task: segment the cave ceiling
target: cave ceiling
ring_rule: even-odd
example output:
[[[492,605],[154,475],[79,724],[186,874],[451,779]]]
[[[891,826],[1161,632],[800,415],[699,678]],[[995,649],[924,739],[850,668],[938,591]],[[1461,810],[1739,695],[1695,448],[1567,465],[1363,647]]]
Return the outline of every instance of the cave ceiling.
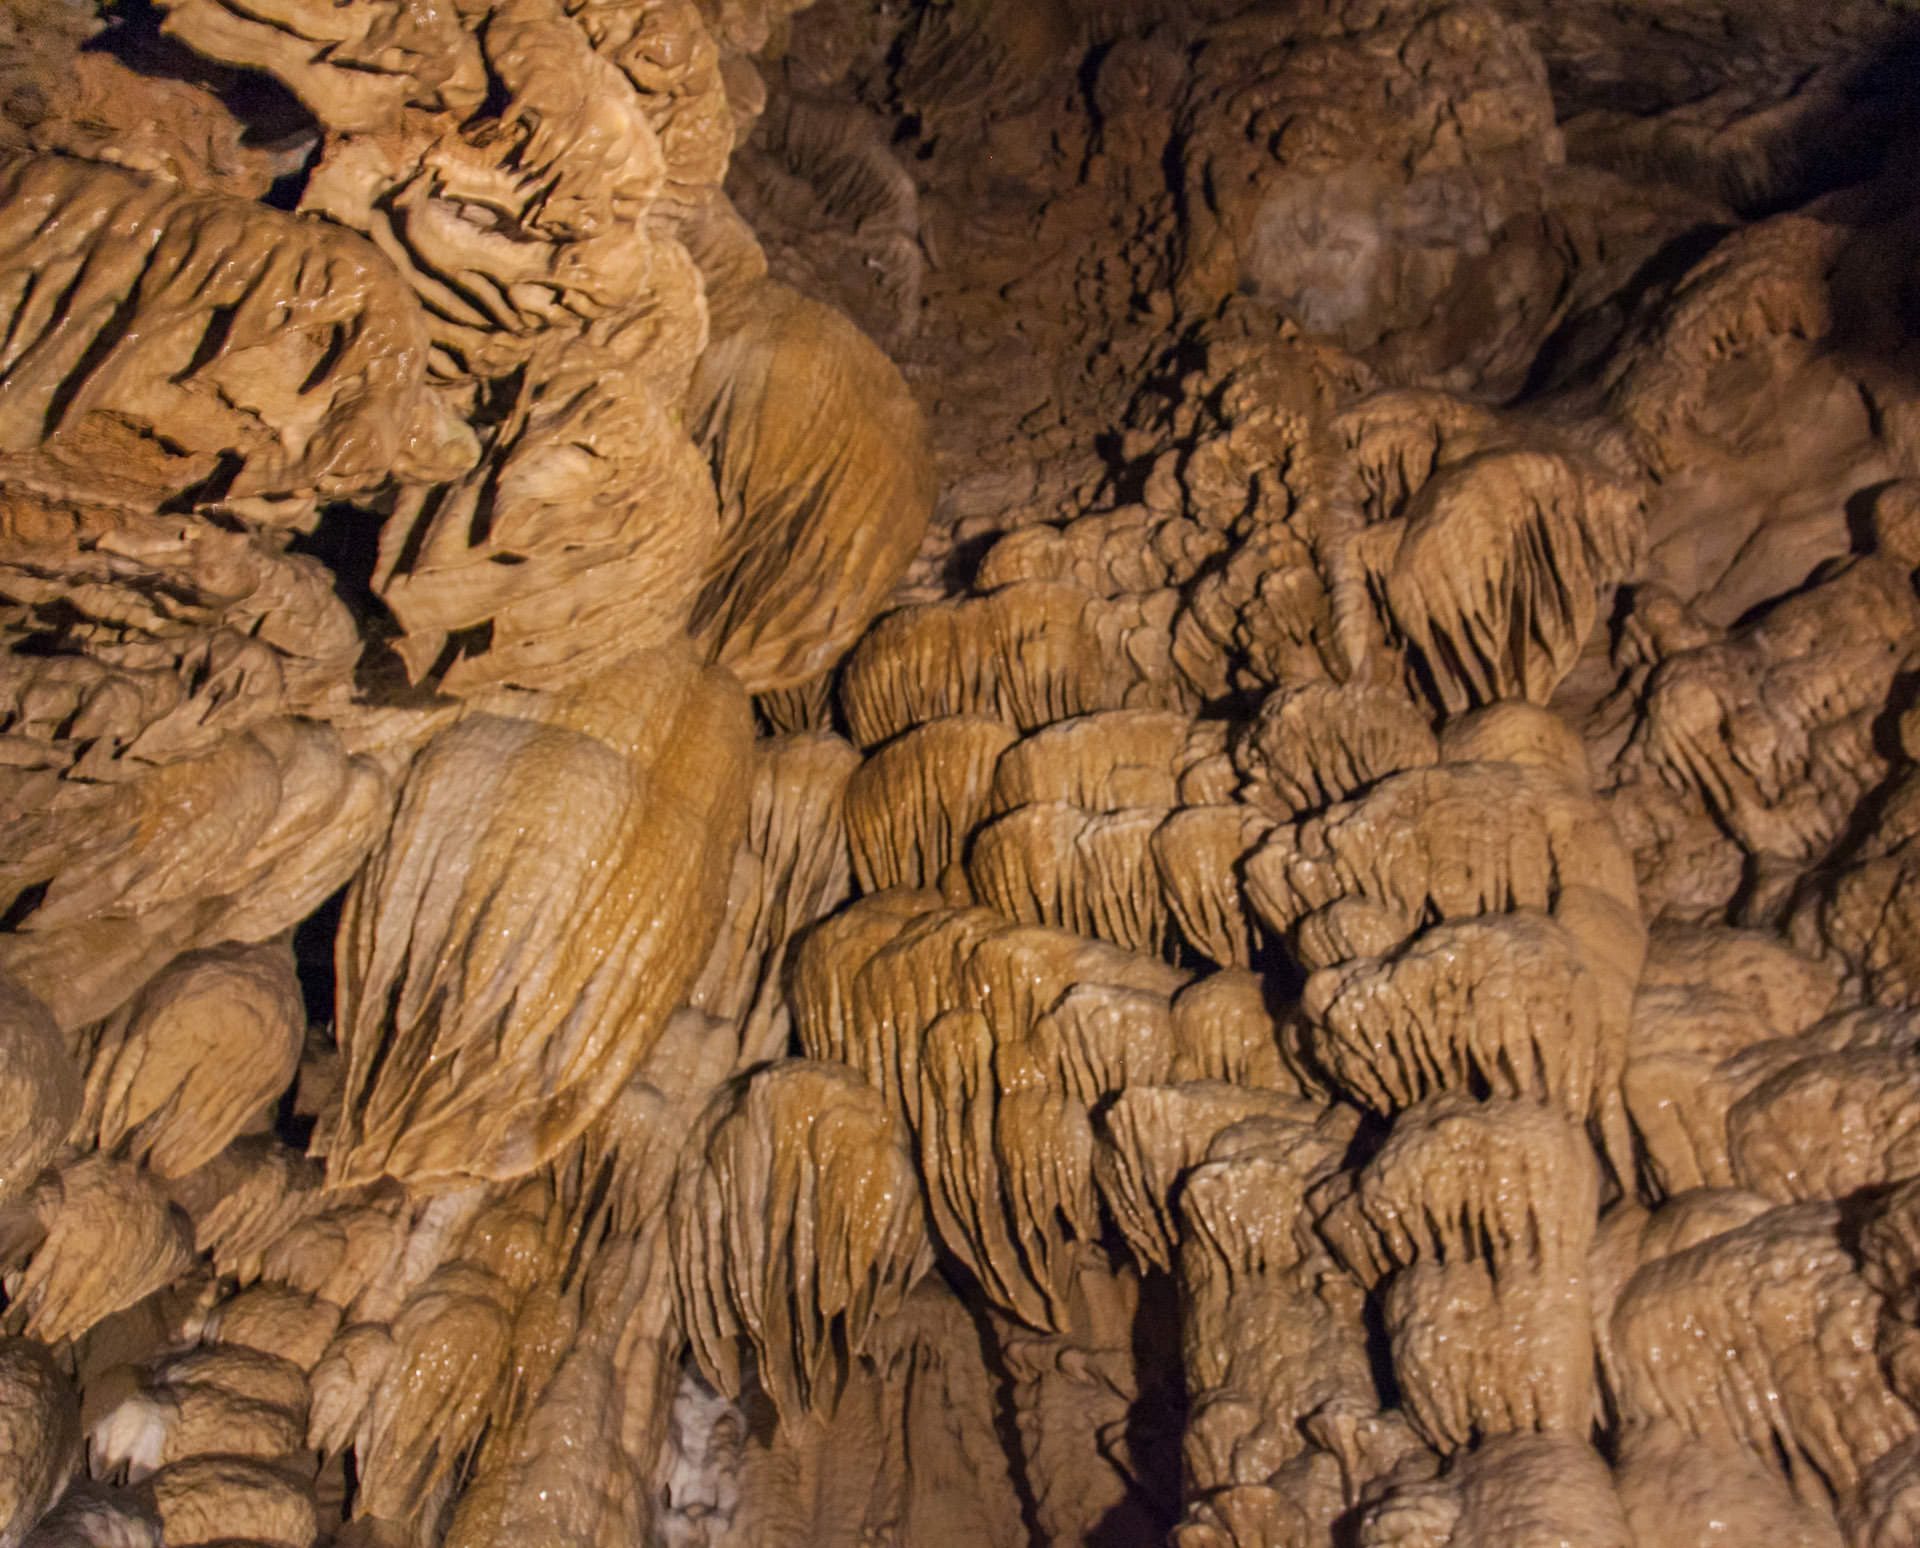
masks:
[[[4,0],[0,35],[0,1548],[1911,1548],[1920,1538],[1920,10],[1897,0]]]

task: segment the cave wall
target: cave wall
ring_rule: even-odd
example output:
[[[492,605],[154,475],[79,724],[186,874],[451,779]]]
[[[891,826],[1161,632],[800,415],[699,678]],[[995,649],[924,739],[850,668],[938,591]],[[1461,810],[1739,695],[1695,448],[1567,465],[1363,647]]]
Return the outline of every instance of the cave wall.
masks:
[[[1093,1544],[1095,1548],[1898,1548],[1920,1540],[1920,596],[1920,347],[1914,19],[1903,4],[1152,0],[120,0],[8,0],[0,59],[0,1547]]]

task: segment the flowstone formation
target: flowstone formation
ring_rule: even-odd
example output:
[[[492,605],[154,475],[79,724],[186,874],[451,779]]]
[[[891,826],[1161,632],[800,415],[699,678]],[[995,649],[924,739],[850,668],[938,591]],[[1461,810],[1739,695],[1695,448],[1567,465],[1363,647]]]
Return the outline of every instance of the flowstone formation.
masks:
[[[0,30],[0,1548],[627,1548],[1078,1548],[1909,1548],[1920,1539],[1920,452],[1920,31],[1904,3],[1154,0],[9,0]]]

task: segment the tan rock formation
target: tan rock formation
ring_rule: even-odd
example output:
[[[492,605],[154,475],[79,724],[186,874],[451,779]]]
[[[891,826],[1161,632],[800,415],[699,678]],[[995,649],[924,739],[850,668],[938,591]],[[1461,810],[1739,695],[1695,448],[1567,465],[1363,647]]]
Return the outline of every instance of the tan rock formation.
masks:
[[[892,887],[939,888],[962,858],[969,838],[990,809],[1000,759],[1018,739],[1014,731],[999,721],[979,716],[952,716],[926,722],[888,743],[862,764],[848,783],[848,835],[859,885],[868,893]]]
[[[1088,1548],[1908,1548],[1920,1534],[1920,774],[1920,432],[1911,7],[1888,0],[1254,4],[1249,0],[158,0],[16,0],[0,10],[0,1315],[0,1548],[928,1547]]]
[[[25,1541],[36,1523],[62,1493],[80,1461],[79,1411],[77,1397],[43,1347],[30,1338],[8,1338],[0,1348],[0,1425],[4,1425],[4,1484],[0,1484],[0,1533],[10,1545]]]
[[[239,1539],[287,1548],[305,1548],[317,1537],[317,1522],[311,1498],[296,1476],[272,1464],[215,1454],[182,1460],[158,1471],[149,1479],[164,1538],[168,1543],[197,1544]]]
[[[1601,1458],[1581,1442],[1562,1435],[1498,1435],[1438,1477],[1428,1477],[1430,1464],[1407,1467],[1364,1512],[1358,1541],[1370,1548],[1459,1545],[1496,1541],[1518,1545],[1580,1544],[1598,1548],[1636,1548],[1666,1540],[1646,1533],[1637,1519],[1629,1517]],[[1656,1533],[1667,1525],[1663,1517],[1653,1529]]]
[[[1594,1411],[1592,1339],[1585,1266],[1597,1206],[1597,1164],[1590,1148],[1562,1117],[1529,1103],[1496,1099],[1481,1103],[1455,1093],[1407,1109],[1379,1154],[1345,1187],[1319,1224],[1338,1256],[1371,1287],[1386,1281],[1383,1310],[1410,1422],[1435,1449],[1448,1454],[1485,1435],[1530,1430],[1585,1436]]]
[[[740,1022],[739,1043],[747,1063],[771,1056],[786,1046],[791,1020],[782,985],[789,945],[802,928],[844,902],[852,887],[847,801],[850,778],[861,765],[856,751],[840,737],[816,731],[756,744],[760,767],[748,805],[747,833],[735,861],[721,933],[689,1000],[696,1007]]]
[[[771,282],[750,295],[728,298],[743,320],[734,331],[716,335],[699,361],[689,393],[689,422],[697,441],[713,460],[720,499],[721,538],[690,620],[691,628],[752,692],[796,686],[826,670],[853,644],[885,601],[917,548],[932,504],[931,473],[919,414],[892,364],[838,313]]]
[[[742,1366],[736,1338],[750,1340],[761,1379],[785,1422],[797,1423],[808,1410],[830,1409],[847,1360],[863,1347],[875,1323],[895,1308],[927,1265],[908,1158],[876,1093],[840,1067],[796,1061],[770,1065],[738,1090],[721,1093],[702,1122],[705,1136],[686,1149],[670,1213],[676,1301],[703,1368],[723,1389],[738,1393]]]
[[[1423,933],[1389,960],[1363,956],[1323,970],[1308,981],[1303,1006],[1323,1033],[1314,1050],[1340,1084],[1383,1114],[1398,1111],[1437,1091],[1479,1088],[1500,1096],[1531,1096],[1582,1122],[1617,1088],[1625,1063],[1625,1024],[1606,1015],[1606,990],[1587,967],[1580,943],[1543,913],[1516,912],[1445,923]]]
[[[412,771],[392,831],[355,890],[340,939],[347,1075],[345,1119],[328,1155],[330,1177],[346,1184],[391,1173],[405,1180],[517,1176],[547,1160],[585,1128],[637,1065],[704,961],[724,905],[728,863],[745,822],[747,713],[739,688],[723,669],[699,667],[682,646],[637,658],[573,691],[539,702],[527,718],[474,715],[425,750]],[[577,936],[576,918],[599,922]]]
[[[121,1490],[82,1482],[74,1484],[25,1540],[41,1548],[98,1548],[105,1544],[115,1548],[161,1548],[161,1525],[151,1500],[132,1490]]]
[[[124,1310],[183,1274],[193,1262],[192,1235],[185,1216],[171,1204],[156,1180],[134,1166],[97,1153],[82,1157],[43,1175],[29,1199],[14,1209],[31,1209],[31,1256],[12,1283],[7,1318],[10,1328],[52,1344],[78,1336],[112,1313]]]
[[[1827,1512],[1797,1502],[1785,1481],[1741,1451],[1692,1438],[1678,1425],[1660,1421],[1627,1428],[1616,1473],[1621,1502],[1637,1543],[1657,1544],[1725,1540],[1799,1548],[1832,1548],[1843,1541]]]
[[[178,957],[103,1027],[89,1073],[84,1132],[105,1150],[121,1146],[160,1177],[181,1177],[208,1161],[284,1091],[294,1075],[305,1040],[305,1019],[291,954],[283,948],[258,946],[217,948]]]
[[[57,1027],[46,1007],[8,980],[0,976],[0,1037],[4,1038],[6,1137],[0,1153],[0,1197],[12,1199],[26,1192],[43,1167],[55,1155],[80,1107],[80,1080]]]
[[[224,457],[235,462],[219,475],[221,497],[276,525],[310,516],[315,500],[372,487],[392,472],[419,478],[451,477],[472,459],[471,435],[425,387],[427,335],[403,282],[372,245],[335,227],[297,220],[243,200],[184,193],[168,182],[66,157],[10,155],[0,173],[0,200],[13,228],[4,235],[13,359],[1,414],[9,475],[64,501],[100,501],[147,510],[207,483]],[[78,282],[79,288],[62,308],[54,297]]]
[[[1879,1302],[1840,1244],[1837,1211],[1825,1203],[1784,1207],[1642,1268],[1623,1288],[1612,1318],[1616,1365],[1608,1377],[1627,1422],[1667,1420],[1707,1443],[1743,1448],[1764,1466],[1781,1466],[1801,1499],[1816,1507],[1854,1488],[1864,1467],[1914,1432],[1920,1417],[1890,1390],[1871,1352]]]

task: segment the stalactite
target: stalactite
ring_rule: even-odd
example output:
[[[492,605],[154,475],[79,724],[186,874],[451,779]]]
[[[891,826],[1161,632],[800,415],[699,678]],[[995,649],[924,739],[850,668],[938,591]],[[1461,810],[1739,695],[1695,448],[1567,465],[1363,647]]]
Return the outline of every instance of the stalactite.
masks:
[[[1275,1548],[1908,1548],[1920,1530],[1920,919],[1908,881],[1920,851],[1920,396],[1915,380],[1912,38],[1899,4],[1316,4],[935,0],[9,0],[0,22],[0,1548],[520,1548],[524,1544]]]

